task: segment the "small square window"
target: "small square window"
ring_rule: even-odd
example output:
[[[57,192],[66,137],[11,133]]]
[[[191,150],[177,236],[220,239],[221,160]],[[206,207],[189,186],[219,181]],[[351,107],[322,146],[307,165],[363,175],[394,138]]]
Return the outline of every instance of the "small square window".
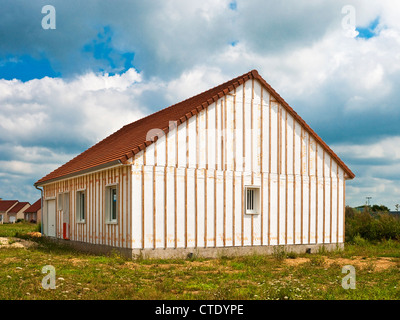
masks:
[[[118,193],[117,186],[110,186],[106,188],[106,210],[107,222],[111,223],[115,223],[117,222],[118,204]]]
[[[248,214],[259,214],[260,212],[260,189],[261,188],[257,187],[250,186],[245,188],[245,213]]]
[[[85,222],[86,208],[86,191],[77,191],[76,196],[76,203],[77,221],[80,222]]]

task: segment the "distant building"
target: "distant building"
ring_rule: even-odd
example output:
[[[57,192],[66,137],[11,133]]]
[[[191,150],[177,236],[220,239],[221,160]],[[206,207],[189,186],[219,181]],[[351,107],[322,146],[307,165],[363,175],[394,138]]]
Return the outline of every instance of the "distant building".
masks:
[[[32,223],[36,223],[41,221],[41,199],[39,199],[33,204],[24,211],[24,220]]]
[[[28,202],[20,202],[17,200],[0,200],[0,223],[14,223],[19,219],[24,219],[24,210],[28,208],[31,204]]]
[[[8,219],[9,220],[5,222],[16,223],[19,219],[23,220],[24,218],[24,212],[29,206],[30,208],[30,203],[28,202],[19,202],[9,210],[6,215]]]
[[[19,202],[16,200],[0,200],[0,223],[8,222],[8,218],[7,213]]]

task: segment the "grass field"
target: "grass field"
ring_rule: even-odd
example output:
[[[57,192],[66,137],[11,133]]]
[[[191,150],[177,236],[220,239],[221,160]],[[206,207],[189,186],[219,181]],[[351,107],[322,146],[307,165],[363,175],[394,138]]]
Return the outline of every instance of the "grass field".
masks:
[[[141,259],[134,261],[127,260],[116,254],[108,256],[86,254],[49,242],[44,239],[36,239],[37,246],[26,249],[16,248],[0,248],[0,299],[14,300],[23,299],[188,299],[262,299],[400,299],[400,241],[386,241],[373,244],[362,240],[355,244],[346,244],[344,250],[299,255],[278,250],[271,256],[262,256],[256,255],[232,258],[177,260],[151,260]],[[11,225],[0,225],[0,237],[20,236],[28,231],[36,231],[36,226],[27,223]],[[56,273],[56,289],[43,290],[42,283],[43,276],[42,268],[47,265],[54,266]],[[346,289],[342,288],[342,279],[347,275],[341,272],[344,265],[353,265],[356,271],[356,289]]]

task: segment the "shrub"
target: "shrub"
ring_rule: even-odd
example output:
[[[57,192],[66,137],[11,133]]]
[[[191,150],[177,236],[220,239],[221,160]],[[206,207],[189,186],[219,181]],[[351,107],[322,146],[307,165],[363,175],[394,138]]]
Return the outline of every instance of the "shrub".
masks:
[[[277,245],[279,246],[275,246],[273,250],[273,257],[279,261],[281,261],[285,259],[286,257],[286,252],[284,247]]]
[[[366,246],[368,245],[368,241],[360,236],[358,233],[352,240],[353,243],[359,246]]]
[[[292,259],[296,259],[298,256],[299,255],[295,252],[291,251],[287,253],[287,258]]]
[[[386,213],[370,213],[366,211],[360,212],[346,208],[345,234],[346,240],[352,242],[361,240],[359,238],[370,241],[376,241],[394,239],[400,239],[400,221],[399,217]]]

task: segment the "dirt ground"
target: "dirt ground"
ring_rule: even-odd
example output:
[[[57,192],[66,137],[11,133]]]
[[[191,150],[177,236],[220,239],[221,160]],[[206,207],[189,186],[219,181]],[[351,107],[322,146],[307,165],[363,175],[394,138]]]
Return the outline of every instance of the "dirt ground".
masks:
[[[11,237],[0,237],[0,248],[28,248],[37,245],[38,244],[32,241],[22,239]]]
[[[391,258],[382,257],[376,258],[368,258],[356,256],[350,259],[342,258],[336,258],[332,259],[324,257],[323,265],[328,266],[332,264],[342,265],[341,266],[347,265],[351,265],[358,268],[363,269],[373,269],[377,271],[382,271],[395,266],[399,263]],[[300,265],[312,261],[308,258],[297,258],[295,259],[285,259],[285,263],[289,265],[294,266]]]

